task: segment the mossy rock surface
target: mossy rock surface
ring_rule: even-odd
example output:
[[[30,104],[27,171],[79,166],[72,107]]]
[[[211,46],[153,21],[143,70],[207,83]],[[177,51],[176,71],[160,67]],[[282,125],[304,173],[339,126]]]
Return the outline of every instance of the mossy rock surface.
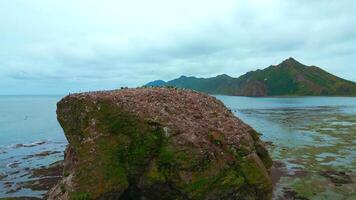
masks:
[[[69,142],[65,157],[65,171],[66,175],[60,183],[48,193],[49,199],[203,199],[271,199],[272,185],[268,175],[268,170],[271,166],[272,161],[257,133],[250,127],[237,118],[216,98],[187,90],[163,88],[148,88],[146,89],[127,89],[111,91],[75,94],[67,96],[58,103],[57,116]]]

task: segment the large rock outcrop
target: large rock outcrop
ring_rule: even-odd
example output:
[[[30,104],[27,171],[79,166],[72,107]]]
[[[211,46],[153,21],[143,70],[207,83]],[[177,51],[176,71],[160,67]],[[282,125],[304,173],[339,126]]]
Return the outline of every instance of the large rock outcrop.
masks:
[[[52,188],[48,194],[49,199],[206,199],[255,199],[262,200],[271,198],[272,190],[272,185],[268,175],[268,169],[272,166],[272,161],[258,135],[253,129],[234,116],[221,102],[214,97],[187,90],[160,88],[128,89],[100,92],[83,93],[70,95],[64,98],[58,103],[57,113],[59,122],[63,128],[69,144],[65,154],[64,178],[56,187]]]

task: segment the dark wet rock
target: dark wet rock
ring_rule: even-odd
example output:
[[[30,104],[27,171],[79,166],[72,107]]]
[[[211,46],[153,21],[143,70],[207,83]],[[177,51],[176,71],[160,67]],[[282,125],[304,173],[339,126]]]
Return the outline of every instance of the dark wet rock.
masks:
[[[20,178],[25,177],[30,175],[30,172],[26,172],[28,173],[25,173],[19,176]]]
[[[342,171],[328,170],[318,173],[320,174],[320,175],[325,177],[329,179],[331,182],[337,186],[340,186],[345,184],[349,184],[353,183],[351,176],[347,173]]]
[[[17,171],[14,171],[8,174],[13,175],[21,173],[20,172],[20,170],[15,170]]]
[[[300,195],[295,191],[289,188],[283,188],[283,196],[279,196],[279,197],[275,199],[279,200],[309,200],[309,199]]]
[[[217,98],[187,90],[160,88],[150,88],[148,89],[129,89],[101,92],[86,93],[70,95],[61,100],[57,105],[57,116],[69,142],[65,155],[63,180],[48,192],[49,199],[194,199],[250,199],[269,200],[272,195],[272,184],[267,171],[272,165],[272,161],[257,132],[237,118]]]
[[[58,183],[62,176],[63,168],[63,161],[58,161],[54,163],[47,167],[43,167],[38,169],[33,169],[30,173],[29,181],[21,182],[17,184],[23,188],[27,188],[36,191],[47,191],[51,188]]]
[[[58,161],[53,163],[46,167],[43,167],[36,169],[25,168],[21,171],[16,171],[8,174],[13,175],[18,174],[23,172],[24,173],[18,177],[26,177],[27,181],[19,182],[12,182],[8,181],[3,183],[4,191],[7,194],[12,194],[18,192],[23,189],[30,189],[34,191],[39,191],[46,192],[51,188],[58,183],[62,176],[63,170],[63,161]],[[37,199],[39,198],[27,197],[17,197],[11,199]],[[5,178],[9,176],[4,174],[1,177]]]
[[[271,147],[275,146],[272,141],[267,141],[265,142],[266,146],[270,146]]]
[[[22,188],[26,188],[30,189],[34,191],[47,191],[55,185],[57,184],[61,177],[61,176],[57,177],[49,177],[41,178],[34,180],[18,183]]]
[[[8,164],[8,167],[13,168],[17,168],[18,167],[20,163],[18,162],[15,162]]]
[[[54,154],[58,154],[63,152],[60,151],[46,151],[42,152],[34,155],[37,157],[44,157]]]
[[[5,188],[11,188],[14,183],[12,182],[6,181],[8,182],[4,182],[3,184]]]
[[[27,159],[41,157],[46,157],[50,155],[62,153],[61,151],[44,151],[36,154],[30,155],[29,155],[23,158],[24,159],[26,160]]]
[[[13,188],[7,191],[6,194],[10,194],[18,192],[20,189],[21,191],[21,187],[15,187],[17,188]]]
[[[0,177],[0,181],[1,181],[9,176],[6,174],[2,174],[1,172]]]
[[[286,164],[284,162],[280,161],[274,161],[273,164],[274,167],[279,168],[285,168],[286,166]]]
[[[57,177],[62,176],[63,168],[63,162],[62,160],[54,163],[47,167],[43,167],[38,169],[35,169],[31,171],[31,175],[30,178],[34,178],[49,177]]]

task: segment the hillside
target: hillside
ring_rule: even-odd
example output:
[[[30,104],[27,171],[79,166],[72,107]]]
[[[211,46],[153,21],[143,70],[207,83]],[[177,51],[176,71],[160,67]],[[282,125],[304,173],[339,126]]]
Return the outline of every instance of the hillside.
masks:
[[[149,83],[145,86],[172,86],[192,89],[195,90],[212,94],[220,94],[242,96],[326,96],[356,96],[356,83],[342,79],[327,72],[318,67],[305,65],[292,58],[290,58],[277,65],[272,65],[262,70],[251,71],[237,78],[231,77],[225,74],[210,78],[201,78],[181,76],[180,78],[165,82],[160,80]]]
[[[237,79],[224,74],[215,77],[209,78],[201,78],[182,76],[176,79],[166,82],[165,82],[161,80],[151,82],[145,85],[148,86],[173,86],[183,88],[187,88],[207,93],[214,94],[227,94],[225,95],[233,94],[238,88],[239,83],[238,85]],[[161,83],[159,84],[156,83]]]

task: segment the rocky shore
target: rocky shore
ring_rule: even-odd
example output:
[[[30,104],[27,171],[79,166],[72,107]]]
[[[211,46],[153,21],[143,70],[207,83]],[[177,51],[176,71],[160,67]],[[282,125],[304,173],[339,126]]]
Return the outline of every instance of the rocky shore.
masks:
[[[55,186],[62,177],[63,167],[63,161],[58,161],[53,163],[47,167],[43,167],[35,169],[28,169],[26,173],[21,177],[27,177],[24,181],[20,182],[5,181],[4,186],[9,188],[7,194],[11,194],[23,190],[30,190],[36,192],[45,192]],[[0,198],[0,200],[28,200],[43,199],[38,197],[23,196],[19,196],[15,197]],[[9,175],[0,175],[0,182]],[[21,172],[16,172],[19,173]]]
[[[220,101],[213,97],[188,90],[161,88],[147,88],[145,89],[127,89],[110,91],[73,94],[62,99],[57,105],[57,116],[69,142],[65,155],[63,177],[61,181],[48,192],[48,199],[261,199],[272,199],[272,184],[268,173],[272,165],[272,161],[257,132],[237,118]]]

